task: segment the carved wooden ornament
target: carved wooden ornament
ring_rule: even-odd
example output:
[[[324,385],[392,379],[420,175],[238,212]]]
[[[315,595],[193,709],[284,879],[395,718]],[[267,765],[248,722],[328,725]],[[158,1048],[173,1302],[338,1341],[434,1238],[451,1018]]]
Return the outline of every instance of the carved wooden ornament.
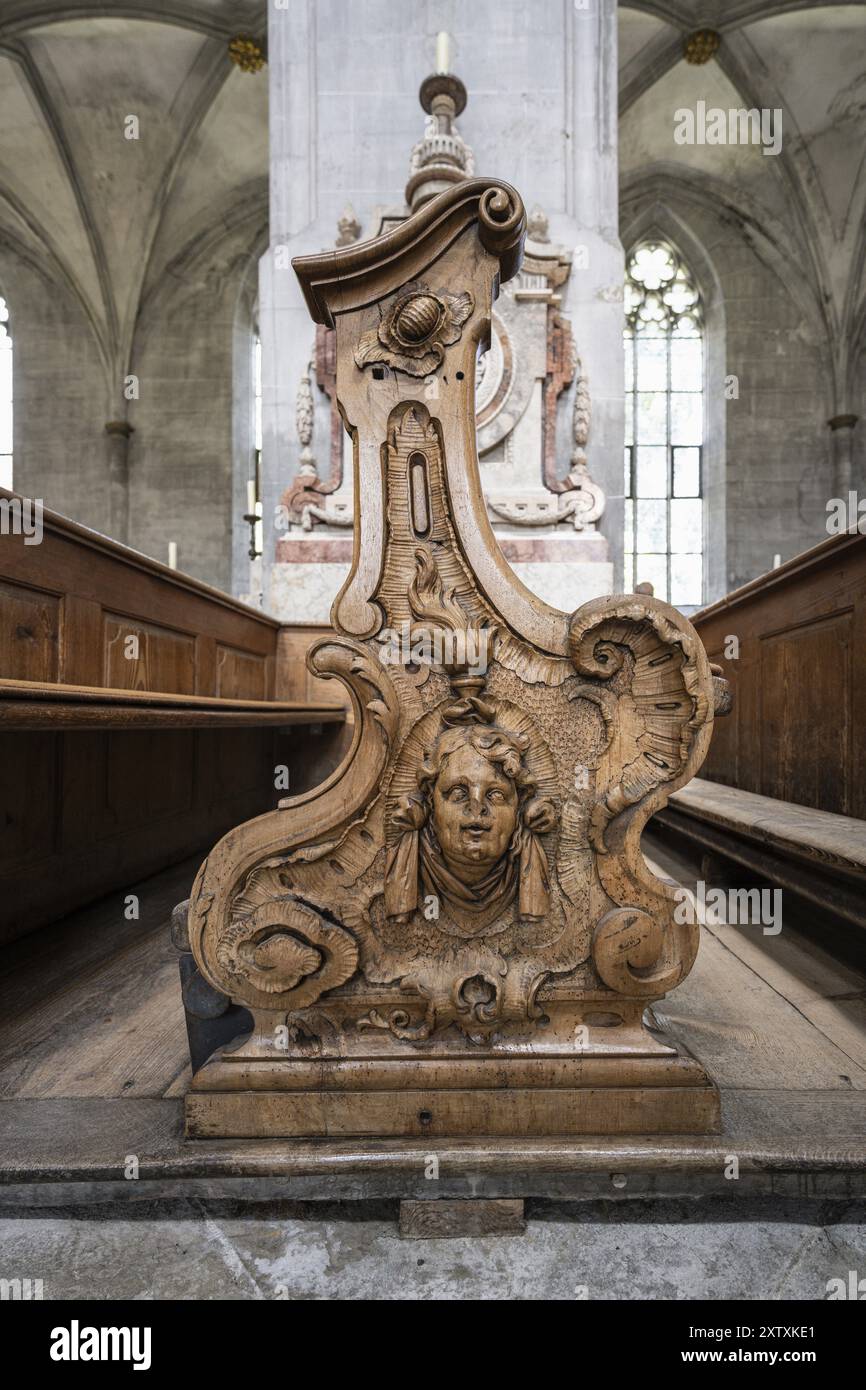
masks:
[[[649,871],[639,843],[646,820],[695,774],[707,752],[713,722],[713,681],[702,643],[685,617],[651,596],[622,595],[593,600],[570,615],[550,608],[521,585],[500,554],[481,495],[475,440],[475,361],[489,342],[491,306],[499,286],[519,268],[526,227],[522,199],[506,185],[475,177],[456,184],[388,235],[294,262],[313,318],[337,331],[336,397],[354,445],[356,511],[353,568],[332,610],[335,634],[312,648],[311,670],[346,683],[354,704],[354,742],[343,764],[322,786],[227,834],[201,867],[190,899],[190,939],[200,970],[213,985],[253,1011],[253,1035],[218,1053],[195,1075],[186,1107],[190,1135],[539,1135],[714,1130],[718,1125],[718,1095],[700,1066],[643,1025],[644,1010],[685,978],[696,957],[699,927],[677,919],[674,886]]]

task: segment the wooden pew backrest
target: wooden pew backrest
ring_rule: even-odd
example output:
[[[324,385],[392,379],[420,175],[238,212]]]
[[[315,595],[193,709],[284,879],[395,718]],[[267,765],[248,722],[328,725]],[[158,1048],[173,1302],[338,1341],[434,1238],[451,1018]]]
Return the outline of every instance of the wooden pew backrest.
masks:
[[[730,716],[717,722],[703,777],[753,793],[866,820],[866,536],[846,534],[831,538],[694,615],[692,621],[704,643],[710,660],[719,663],[731,685],[734,705]]]

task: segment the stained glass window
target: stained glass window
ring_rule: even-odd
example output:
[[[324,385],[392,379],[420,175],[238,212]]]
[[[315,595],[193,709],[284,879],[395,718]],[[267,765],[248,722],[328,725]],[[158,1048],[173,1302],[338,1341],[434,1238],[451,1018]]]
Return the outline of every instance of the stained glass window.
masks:
[[[703,316],[699,293],[689,272],[673,246],[656,238],[641,241],[627,257],[625,293],[625,369],[626,435],[624,492],[625,496],[625,590],[633,590],[638,583],[651,582],[655,595],[678,607],[699,608],[703,598]]]
[[[0,487],[11,490],[13,481],[13,388],[12,365],[12,342],[9,329],[9,315],[6,300],[0,297]]]

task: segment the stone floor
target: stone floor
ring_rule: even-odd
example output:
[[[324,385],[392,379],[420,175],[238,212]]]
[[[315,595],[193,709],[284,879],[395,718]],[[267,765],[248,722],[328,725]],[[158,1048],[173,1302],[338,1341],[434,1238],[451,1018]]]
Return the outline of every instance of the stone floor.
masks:
[[[866,1210],[861,1206],[725,1201],[709,1203],[568,1204],[536,1201],[528,1205],[525,1235],[466,1239],[406,1240],[397,1236],[396,1203],[339,1205],[282,1203],[258,1208],[190,1201],[67,1211],[0,1211],[0,1279],[42,1279],[44,1299],[169,1299],[438,1300],[689,1299],[826,1300],[829,1280],[866,1277]]]

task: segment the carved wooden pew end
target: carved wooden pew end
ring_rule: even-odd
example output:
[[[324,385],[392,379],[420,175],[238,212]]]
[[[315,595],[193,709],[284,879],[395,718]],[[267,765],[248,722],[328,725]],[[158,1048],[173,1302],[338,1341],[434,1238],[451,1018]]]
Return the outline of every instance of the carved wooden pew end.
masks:
[[[700,1064],[645,1027],[644,1009],[684,979],[695,959],[699,927],[677,919],[674,886],[651,873],[639,848],[644,823],[701,766],[713,727],[714,687],[705,652],[688,620],[651,596],[623,595],[594,600],[569,615],[547,607],[518,581],[500,555],[481,496],[474,432],[474,366],[489,337],[492,297],[519,265],[526,222],[521,199],[509,186],[473,178],[456,185],[384,237],[294,263],[315,320],[337,329],[337,399],[354,442],[356,515],[354,566],[332,610],[335,633],[310,650],[310,670],[345,682],[355,710],[354,742],[344,763],[323,786],[229,833],[203,864],[190,897],[189,941],[203,979],[253,1015],[253,1033],[216,1053],[196,1074],[185,1106],[189,1136],[532,1136],[706,1132],[719,1129],[719,1096]]]

